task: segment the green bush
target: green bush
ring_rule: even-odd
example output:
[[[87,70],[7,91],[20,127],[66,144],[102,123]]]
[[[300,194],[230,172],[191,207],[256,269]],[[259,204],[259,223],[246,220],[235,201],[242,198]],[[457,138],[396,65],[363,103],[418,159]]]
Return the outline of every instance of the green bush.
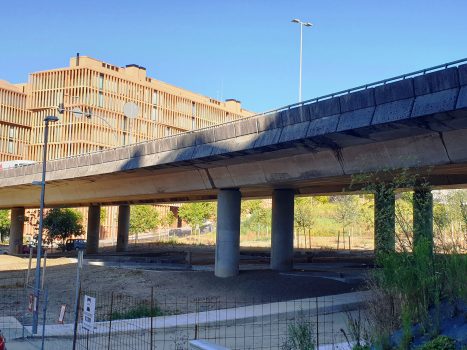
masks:
[[[421,346],[416,348],[418,350],[454,350],[456,349],[455,344],[455,340],[452,338],[445,336],[438,336],[438,337],[434,339],[431,341],[425,343]]]
[[[302,314],[298,317],[297,321],[293,322],[288,325],[288,334],[286,342],[282,345],[282,349],[287,350],[314,350],[316,342],[314,332],[314,323],[307,317]]]
[[[151,308],[147,306],[138,306],[129,310],[120,312],[116,311],[112,313],[112,320],[129,319],[134,319],[144,317],[151,317],[163,316],[164,314],[161,309],[157,306],[153,307],[152,310],[152,315],[151,312]]]

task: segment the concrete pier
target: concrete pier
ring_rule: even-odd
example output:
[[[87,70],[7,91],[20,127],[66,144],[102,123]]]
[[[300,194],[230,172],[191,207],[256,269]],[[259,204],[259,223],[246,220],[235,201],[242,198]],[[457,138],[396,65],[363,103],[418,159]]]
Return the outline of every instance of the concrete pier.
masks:
[[[22,254],[23,236],[24,224],[25,208],[23,207],[11,208],[11,218],[10,233],[9,254]]]
[[[119,205],[118,220],[117,237],[117,241],[116,252],[123,252],[128,250],[128,241],[130,222],[130,205]]]
[[[374,197],[374,223],[375,255],[376,257],[379,253],[388,252],[395,252],[395,193],[385,190],[375,192]]]
[[[272,197],[272,221],[271,244],[271,269],[281,271],[288,271],[293,270],[293,258],[294,252],[293,241],[294,237],[293,233],[294,223],[294,190],[288,189],[281,189],[279,190],[274,190]]]
[[[101,206],[90,206],[88,210],[87,238],[86,254],[97,254],[98,252],[99,241],[100,219],[100,212]]]
[[[413,194],[413,232],[414,236],[413,240],[414,248],[422,237],[426,239],[433,243],[433,197],[431,191],[424,191],[416,190]]]
[[[241,194],[238,189],[227,189],[225,190],[220,190],[218,194],[217,225],[217,237],[215,261],[215,275],[218,277],[230,277],[239,274],[239,255],[240,233]]]

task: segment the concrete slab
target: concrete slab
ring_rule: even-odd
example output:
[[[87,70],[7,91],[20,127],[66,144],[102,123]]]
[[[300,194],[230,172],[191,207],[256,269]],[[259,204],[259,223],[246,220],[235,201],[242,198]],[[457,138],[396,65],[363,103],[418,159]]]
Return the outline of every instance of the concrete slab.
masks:
[[[178,140],[178,137],[170,137],[172,138],[168,138],[157,141],[159,145],[159,152],[163,152],[177,149],[178,148],[177,144]]]
[[[307,138],[311,138],[316,136],[320,136],[326,134],[332,133],[337,131],[337,127],[339,122],[340,115],[334,115],[326,117],[320,119],[312,120],[309,125],[309,128],[306,135]]]
[[[215,141],[219,141],[227,139],[235,138],[235,133],[236,133],[234,124],[228,124],[230,125],[225,125],[214,129],[214,135]]]
[[[460,87],[459,86],[459,79],[457,66],[452,68],[444,69],[430,73],[414,77],[414,91],[416,96],[435,93],[444,90],[446,90]]]
[[[371,122],[375,111],[375,107],[366,108],[357,110],[350,112],[342,113],[340,117],[339,124],[337,128],[337,131],[349,130],[352,129],[371,125]]]
[[[378,105],[384,104],[395,101],[413,98],[414,96],[413,78],[410,78],[382,85],[375,87],[375,103]]]
[[[456,105],[456,109],[460,109],[462,108],[467,109],[467,86],[463,86],[460,90],[458,97],[458,99]],[[467,73],[466,74],[467,76]]]
[[[278,128],[276,129],[272,129],[262,132],[259,133],[255,142],[254,147],[257,148],[267,146],[275,145],[279,142],[280,136],[282,132],[282,128]]]
[[[209,169],[209,173],[214,184],[215,188],[228,188],[235,187],[235,184],[231,176],[227,167],[224,166],[222,167],[213,168]]]
[[[198,145],[207,144],[215,141],[215,136],[214,129],[211,129],[207,130],[199,131],[193,134],[195,134],[195,144]]]
[[[404,119],[410,118],[414,101],[414,98],[410,98],[408,99],[400,100],[392,102],[382,104],[377,106],[372,120],[372,125],[378,124],[387,123]]]
[[[467,140],[467,132],[466,128],[461,130],[456,130],[442,133],[442,138],[445,145],[447,154],[450,160],[454,163],[459,163],[467,161],[467,153],[465,150],[465,140]]]
[[[190,133],[192,134],[187,134],[181,135],[178,137],[177,146],[179,149],[184,148],[191,147],[195,145],[196,145],[196,134],[194,133]]]
[[[310,120],[326,117],[334,115],[340,114],[341,110],[340,109],[340,99],[341,98],[337,97],[332,98],[320,101],[307,105],[305,106],[309,108]]]
[[[455,109],[459,89],[455,88],[456,89],[445,90],[441,91],[416,97],[412,111],[411,118],[418,117],[446,111],[450,111]]]
[[[279,113],[275,112],[265,116],[261,117],[258,118],[258,132],[260,132],[274,129],[281,128],[282,124],[281,125],[282,120],[278,118]]]
[[[281,137],[280,135],[279,143],[284,142],[298,140],[305,138],[307,136],[307,132],[310,124],[309,120],[308,122],[304,122],[296,124],[290,125],[285,126],[282,130]]]
[[[257,123],[257,118],[253,118],[251,119],[239,122],[235,124],[236,133],[235,133],[237,137],[250,134],[256,133],[258,132]]]
[[[459,82],[460,85],[463,86],[467,85],[467,64],[462,65],[458,66]]]
[[[207,157],[211,156],[214,146],[211,144],[206,144],[204,145],[199,145],[195,147],[193,153],[192,157],[195,158],[200,158]]]
[[[361,90],[349,94],[343,95],[339,97],[340,101],[340,109],[341,113],[351,112],[351,111],[368,108],[368,107],[375,106],[374,87],[369,89]]]
[[[227,167],[229,174],[235,186],[246,186],[251,184],[256,183],[266,182],[266,177],[263,172],[260,162],[252,162],[254,163],[249,163],[233,165]]]

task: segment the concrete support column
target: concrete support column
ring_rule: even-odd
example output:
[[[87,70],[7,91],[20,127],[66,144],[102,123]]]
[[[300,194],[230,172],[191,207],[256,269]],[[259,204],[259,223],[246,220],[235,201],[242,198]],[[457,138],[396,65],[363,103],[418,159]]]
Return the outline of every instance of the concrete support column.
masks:
[[[433,197],[431,191],[422,191],[416,190],[413,195],[413,231],[414,235],[413,242],[414,247],[417,245],[421,238],[424,238],[428,240],[433,244]]]
[[[375,200],[374,213],[374,235],[375,257],[380,253],[387,252],[395,252],[395,193],[387,190],[375,192],[374,196]]]
[[[10,233],[9,250],[9,254],[22,254],[23,234],[24,225],[25,207],[15,208],[11,209],[11,218]]]
[[[130,222],[130,205],[119,205],[118,219],[117,240],[116,252],[123,252],[128,250],[128,242]]]
[[[241,192],[237,189],[225,189],[218,192],[217,221],[216,248],[215,263],[215,276],[220,277],[230,277],[239,274],[239,255],[240,233],[241,196]]]
[[[294,248],[293,244],[294,236],[294,191],[288,189],[282,190],[274,190],[272,197],[272,221],[271,244],[271,269],[281,271],[289,271],[293,270],[293,264]]]
[[[88,210],[87,238],[86,254],[97,254],[98,252],[100,224],[100,206],[90,206]]]

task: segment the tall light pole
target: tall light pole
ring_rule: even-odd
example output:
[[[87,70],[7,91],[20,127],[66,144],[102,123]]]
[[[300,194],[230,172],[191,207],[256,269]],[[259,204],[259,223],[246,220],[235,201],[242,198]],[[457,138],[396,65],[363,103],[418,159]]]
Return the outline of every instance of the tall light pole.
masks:
[[[39,298],[40,276],[41,247],[42,240],[43,222],[44,197],[45,193],[45,185],[46,165],[47,153],[48,131],[48,126],[49,122],[53,122],[58,121],[58,118],[54,116],[48,116],[44,119],[45,123],[44,141],[43,160],[42,182],[33,182],[32,185],[41,185],[41,197],[39,219],[38,243],[37,250],[36,275],[34,295],[37,301],[36,308],[35,307],[36,312],[33,313],[33,317],[32,334],[37,334],[38,320],[38,302]]]
[[[293,23],[299,23],[301,28],[301,32],[300,51],[300,72],[299,91],[299,102],[302,102],[301,97],[302,77],[302,56],[303,36],[303,26],[310,27],[313,25],[310,23],[304,23],[297,19],[292,20]]]

